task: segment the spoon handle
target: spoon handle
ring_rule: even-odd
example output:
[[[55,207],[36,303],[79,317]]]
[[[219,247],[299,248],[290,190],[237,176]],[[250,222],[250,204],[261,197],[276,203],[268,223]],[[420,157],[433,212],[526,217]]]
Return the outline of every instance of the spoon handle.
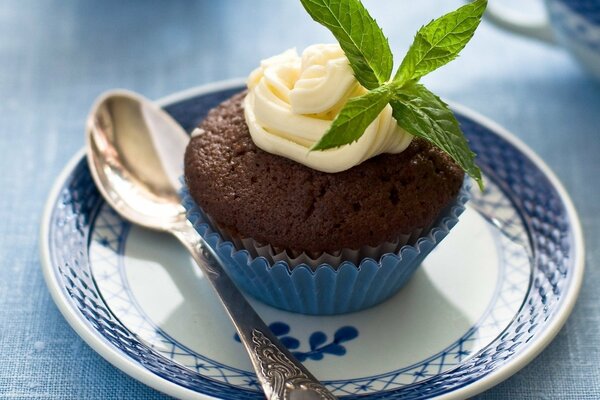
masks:
[[[268,400],[301,400],[336,399],[333,395],[288,351],[274,335],[246,300],[222,268],[220,260],[213,250],[198,233],[188,220],[170,231],[183,243],[212,285],[235,327],[242,342],[246,349],[265,394]]]

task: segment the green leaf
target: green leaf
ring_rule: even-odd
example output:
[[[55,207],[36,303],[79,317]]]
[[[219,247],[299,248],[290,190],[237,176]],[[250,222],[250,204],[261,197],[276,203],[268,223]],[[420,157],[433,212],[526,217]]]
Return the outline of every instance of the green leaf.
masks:
[[[365,130],[374,120],[390,101],[393,91],[391,85],[384,85],[373,90],[362,96],[350,99],[333,122],[329,129],[319,141],[310,150],[323,150],[338,147],[355,142],[363,135]]]
[[[393,66],[393,58],[388,41],[374,19],[370,15],[359,0],[301,0],[304,7],[314,20],[329,29],[336,38],[348,58],[357,80],[367,89],[374,89],[389,80]]]
[[[394,80],[404,83],[412,80],[416,80],[453,60],[471,39],[480,22],[487,5],[487,0],[476,0],[431,22],[419,30],[413,42],[395,75]]]
[[[483,182],[480,170],[475,163],[475,154],[470,149],[457,121],[452,112],[442,100],[420,84],[411,83],[399,89],[396,89],[391,103],[393,110],[393,115],[399,125],[405,130],[413,135],[427,140],[445,152],[468,174],[476,180],[481,190],[483,190]]]

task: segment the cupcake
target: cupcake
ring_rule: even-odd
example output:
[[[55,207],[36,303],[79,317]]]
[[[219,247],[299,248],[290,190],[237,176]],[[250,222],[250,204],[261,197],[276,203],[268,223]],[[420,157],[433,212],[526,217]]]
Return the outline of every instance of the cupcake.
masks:
[[[418,82],[419,77],[448,57],[442,48],[433,52],[410,49],[407,57],[418,61],[403,62],[395,78],[377,77],[378,83],[371,80],[376,69],[355,60],[363,56],[338,44],[321,44],[308,47],[300,55],[293,49],[265,60],[249,75],[247,88],[214,108],[194,131],[185,154],[185,176],[184,203],[190,220],[221,258],[229,275],[245,292],[275,307],[307,314],[335,314],[356,311],[375,305],[394,294],[405,284],[424,258],[447,234],[456,223],[467,199],[465,170],[480,182],[480,174],[458,124],[445,104]],[[460,27],[461,36],[477,25],[486,1],[478,0],[454,12],[450,20],[467,19]],[[458,29],[456,24],[434,22],[420,30],[415,41],[418,46],[428,46],[427,34],[439,35],[443,29]],[[358,1],[352,0],[347,3],[364,16],[363,25],[375,24]],[[329,15],[318,10],[312,16],[316,19]],[[324,24],[345,23],[341,17]],[[450,47],[456,54],[465,43]],[[314,3],[302,2],[310,13]],[[387,46],[387,40],[381,35],[381,46]],[[339,41],[347,47],[355,42]]]

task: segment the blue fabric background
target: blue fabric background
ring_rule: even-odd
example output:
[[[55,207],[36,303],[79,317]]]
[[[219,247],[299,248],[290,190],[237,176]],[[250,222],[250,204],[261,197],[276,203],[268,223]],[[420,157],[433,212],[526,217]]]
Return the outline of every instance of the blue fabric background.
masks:
[[[119,372],[88,347],[67,324],[52,301],[43,281],[38,252],[38,233],[43,205],[52,183],[69,158],[83,145],[84,120],[94,98],[103,90],[124,86],[154,99],[190,87],[227,78],[246,76],[261,59],[293,46],[300,48],[315,42],[333,40],[327,31],[309,20],[298,1],[220,1],[180,0],[176,1],[120,0],[1,0],[0,11],[0,399],[161,399],[166,397]],[[459,59],[424,80],[431,89],[448,99],[465,104],[512,130],[548,162],[571,194],[582,220],[587,244],[587,272],[578,305],[555,341],[530,365],[505,382],[481,395],[480,399],[567,399],[600,398],[600,307],[597,296],[600,279],[597,263],[600,259],[600,86],[591,81],[568,55],[560,49],[512,36],[485,23]],[[402,55],[420,25],[460,4],[458,0],[409,2],[365,0],[368,7],[382,25],[396,54]]]

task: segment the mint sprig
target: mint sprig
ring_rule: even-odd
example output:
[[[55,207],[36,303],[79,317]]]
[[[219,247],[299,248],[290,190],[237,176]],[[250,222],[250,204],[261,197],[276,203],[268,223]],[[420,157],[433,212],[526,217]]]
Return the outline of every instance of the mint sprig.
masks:
[[[390,82],[393,61],[387,40],[373,18],[368,13],[359,0],[300,0],[313,19],[328,28],[338,40],[348,59],[357,79],[370,92],[348,101],[323,137],[310,150],[324,150],[352,143],[360,138],[368,126],[388,103],[392,106],[394,116],[399,126],[413,135],[427,140],[445,152],[468,174],[477,181],[479,188],[484,189],[480,170],[475,163],[475,155],[470,149],[458,122],[446,104],[422,85],[417,83],[421,77],[453,60],[471,39],[487,6],[487,0],[476,0],[431,22],[420,29],[394,77]]]
[[[391,75],[393,66],[393,58],[388,41],[380,28],[359,0],[301,0],[302,5],[315,21],[329,29],[335,36],[350,62],[356,78],[361,85],[368,89],[375,89],[388,81]]]

